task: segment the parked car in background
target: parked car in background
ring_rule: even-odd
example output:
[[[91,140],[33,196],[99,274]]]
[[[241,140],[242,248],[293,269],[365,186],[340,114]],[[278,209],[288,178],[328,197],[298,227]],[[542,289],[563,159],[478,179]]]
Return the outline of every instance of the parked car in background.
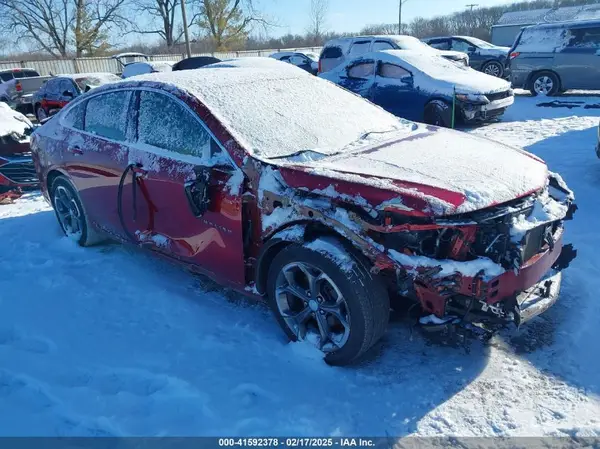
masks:
[[[356,361],[383,336],[389,320],[390,302],[411,301],[422,311],[421,327],[434,333],[463,326],[476,329],[523,323],[550,307],[558,299],[561,272],[575,255],[563,245],[563,223],[573,211],[573,195],[557,174],[549,173],[544,162],[529,153],[469,134],[404,121],[345,90],[294,67],[273,60],[257,67],[230,60],[195,72],[156,73],[100,87],[74,101],[33,134],[32,148],[43,194],[53,206],[61,230],[84,247],[108,237],[148,248],[237,290],[267,299],[277,321],[291,341],[304,340],[322,350],[328,363],[347,364]]]
[[[418,53],[431,55],[442,56],[450,60],[466,66],[470,65],[468,54],[461,52],[436,50],[415,37],[402,35],[385,35],[381,36],[364,36],[334,39],[327,42],[324,47],[320,55],[318,73],[325,73],[344,63],[349,59],[353,59],[364,54],[376,51],[389,50],[410,50]]]
[[[30,136],[34,129],[34,126],[27,117],[12,109],[6,104],[0,102],[0,197],[9,191],[17,189],[25,189],[37,187],[39,183],[34,167],[30,150]]]
[[[464,123],[482,122],[501,116],[514,101],[513,91],[507,81],[478,72],[468,67],[458,65],[438,56],[424,55],[410,51],[396,50],[387,50],[365,54],[320,76],[364,97],[397,116],[408,119],[446,127],[451,126],[453,103],[455,108],[455,118]]]
[[[40,123],[46,118],[53,114],[78,96],[94,88],[111,82],[120,81],[119,77],[110,73],[90,73],[83,74],[59,75],[45,82],[43,86],[34,94],[33,99],[34,110],[37,119]]]
[[[524,28],[518,36],[510,52],[509,59],[513,87],[528,89],[534,95],[556,95],[570,89],[600,89],[600,21],[588,21],[566,22],[536,25]]]
[[[210,56],[200,56],[198,57],[192,57],[184,59],[176,63],[172,67],[172,71],[189,70],[201,68],[211,64],[217,63],[221,61],[220,59]]]
[[[270,55],[270,57],[278,60],[292,64],[314,75],[318,74],[319,60],[319,56],[313,53],[289,52],[278,52]]]
[[[162,72],[168,72],[172,71],[173,66],[176,62],[168,61],[147,61],[143,62],[136,62],[125,65],[122,72],[122,78],[128,78],[134,76],[151,73]]]
[[[33,108],[32,95],[52,76],[40,76],[38,72],[29,68],[15,68],[13,69],[0,70],[0,102],[6,103],[13,108],[24,114],[33,113]]]
[[[470,66],[474,69],[489,75],[501,78],[505,78],[508,73],[507,66],[510,47],[505,47],[497,46],[477,38],[466,36],[449,36],[423,39],[425,43],[439,50],[451,50],[465,53],[469,55]]]

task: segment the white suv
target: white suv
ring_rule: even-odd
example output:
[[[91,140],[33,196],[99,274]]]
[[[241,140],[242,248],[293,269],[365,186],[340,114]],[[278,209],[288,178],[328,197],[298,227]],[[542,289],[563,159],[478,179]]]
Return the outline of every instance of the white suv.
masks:
[[[415,37],[404,35],[386,35],[378,36],[375,35],[371,36],[363,36],[335,39],[327,42],[322,51],[319,60],[319,73],[323,73],[333,69],[347,60],[370,52],[397,49],[414,51],[423,54],[435,54],[468,66],[469,64],[469,58],[466,53],[451,51],[443,51],[432,48]]]

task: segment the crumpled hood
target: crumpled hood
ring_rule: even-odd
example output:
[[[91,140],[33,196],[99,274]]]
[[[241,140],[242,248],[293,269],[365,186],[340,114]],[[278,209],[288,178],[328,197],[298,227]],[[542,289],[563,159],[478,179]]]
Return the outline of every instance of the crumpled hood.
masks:
[[[301,167],[310,173],[347,182],[360,183],[380,189],[389,189],[400,193],[397,201],[392,201],[402,210],[408,210],[402,199],[403,195],[420,198],[428,204],[423,213],[438,216],[469,212],[510,201],[543,188],[548,181],[548,172],[545,163],[530,153],[466,133],[424,125],[420,125],[407,136],[381,142],[355,150],[303,163]]]

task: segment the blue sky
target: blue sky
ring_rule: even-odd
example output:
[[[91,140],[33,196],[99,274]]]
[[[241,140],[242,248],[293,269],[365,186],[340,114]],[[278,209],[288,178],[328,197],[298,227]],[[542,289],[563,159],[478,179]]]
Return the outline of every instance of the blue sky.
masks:
[[[327,29],[333,31],[359,31],[365,24],[386,23],[396,23],[398,19],[398,0],[330,0],[329,14],[327,22]],[[305,32],[308,25],[308,16],[310,9],[310,0],[260,0],[259,4],[262,11],[278,21],[280,27],[272,30],[269,35],[276,36],[290,32],[294,34]],[[418,16],[429,17],[445,15],[466,9],[466,4],[475,3],[481,6],[494,6],[509,3],[511,1],[503,0],[408,0],[403,7],[403,24]]]

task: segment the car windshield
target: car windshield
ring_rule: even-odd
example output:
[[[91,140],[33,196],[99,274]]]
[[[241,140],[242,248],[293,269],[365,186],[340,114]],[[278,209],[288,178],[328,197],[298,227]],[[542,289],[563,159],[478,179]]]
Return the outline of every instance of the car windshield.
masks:
[[[413,123],[401,120],[358,96],[329,82],[297,70],[283,71],[278,68],[264,68],[213,66],[215,68],[203,68],[202,77],[198,77],[193,71],[185,71],[145,75],[138,78],[174,84],[190,93],[203,102],[230,132],[236,140],[252,154],[265,159],[279,158],[305,151],[313,151],[324,154],[331,154],[349,148],[367,134],[368,141],[382,136],[374,133],[384,133],[391,130],[401,133],[410,133]]]
[[[98,74],[96,75],[87,76],[79,78],[76,78],[75,81],[78,86],[80,90],[85,91],[88,86],[91,88],[97,87],[105,84],[113,82],[120,81],[120,78],[115,75],[111,74]]]
[[[306,57],[307,57],[313,61],[316,62],[319,60],[319,56],[313,53],[304,53]]]
[[[492,48],[496,47],[492,44],[483,40],[477,38],[471,37],[465,38],[467,41],[480,48],[488,49]]]

